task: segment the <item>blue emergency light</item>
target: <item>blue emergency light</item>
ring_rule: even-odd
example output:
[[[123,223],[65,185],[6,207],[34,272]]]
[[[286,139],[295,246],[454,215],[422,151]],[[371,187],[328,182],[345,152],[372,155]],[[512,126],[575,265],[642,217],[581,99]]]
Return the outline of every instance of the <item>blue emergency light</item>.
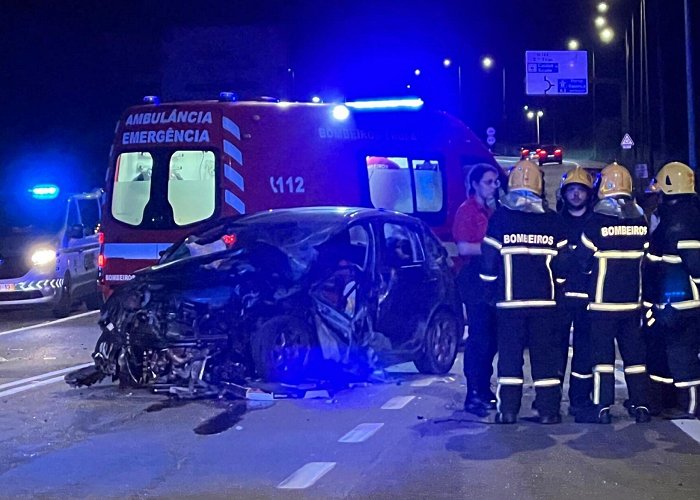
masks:
[[[56,185],[47,184],[43,185],[37,185],[28,190],[35,199],[54,199],[59,195],[60,189]]]
[[[332,111],[332,114],[334,118],[340,121],[346,120],[350,114],[349,108],[344,105],[335,105]]]
[[[361,110],[376,109],[418,109],[423,106],[424,102],[419,98],[407,98],[403,99],[372,100],[347,102],[344,104],[349,108]]]
[[[238,94],[236,92],[232,92],[224,91],[225,92],[220,92],[219,97],[219,101],[222,102],[234,102],[238,100],[239,98]]]
[[[161,102],[160,101],[159,97],[154,95],[146,95],[148,96],[144,96],[143,101],[144,104],[150,104],[157,105]]]

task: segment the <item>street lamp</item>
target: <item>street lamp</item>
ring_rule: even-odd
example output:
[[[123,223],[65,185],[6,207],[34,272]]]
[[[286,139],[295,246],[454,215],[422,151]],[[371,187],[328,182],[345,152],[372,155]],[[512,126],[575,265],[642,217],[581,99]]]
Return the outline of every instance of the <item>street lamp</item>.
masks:
[[[606,18],[603,16],[598,16],[594,19],[594,23],[597,28],[602,28],[606,26],[607,22]]]
[[[506,121],[506,70],[505,66],[501,63],[501,79],[502,101],[502,119],[505,124]],[[496,66],[496,61],[490,56],[484,56],[481,60],[481,64],[483,69],[488,72]]]
[[[528,119],[535,119],[536,125],[536,142],[539,147],[540,144],[540,118],[542,118],[544,114],[543,110],[532,110],[527,106],[523,107],[527,111],[526,115]]]
[[[597,4],[597,11],[602,14],[603,14],[607,13],[609,9],[609,5],[605,2],[601,2]]]
[[[567,43],[567,47],[569,51],[570,50],[574,51],[579,50],[580,46],[580,44],[578,40],[574,39],[570,39]]]
[[[608,27],[606,27],[600,31],[600,38],[602,42],[607,44],[611,42],[614,38],[614,32],[612,28]]]

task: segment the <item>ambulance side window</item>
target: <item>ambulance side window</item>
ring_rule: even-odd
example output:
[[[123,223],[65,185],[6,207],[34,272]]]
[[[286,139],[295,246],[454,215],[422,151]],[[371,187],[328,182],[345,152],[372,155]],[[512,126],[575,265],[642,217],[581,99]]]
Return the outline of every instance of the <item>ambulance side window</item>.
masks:
[[[413,199],[411,185],[411,175],[407,158],[368,156],[366,160],[369,181],[370,197],[373,206],[406,213],[413,213]]]
[[[145,207],[149,200],[153,167],[153,158],[149,152],[126,152],[120,154],[116,160],[115,173],[111,205],[112,215],[116,220],[132,225],[139,225],[142,221]]]
[[[440,212],[443,207],[444,193],[441,166],[438,160],[426,159],[422,160],[413,160],[412,165],[415,183],[416,195],[416,212]]]
[[[214,214],[216,190],[215,175],[215,154],[211,151],[175,151],[171,156],[169,164],[168,201],[172,207],[175,224],[182,226],[207,219]]]

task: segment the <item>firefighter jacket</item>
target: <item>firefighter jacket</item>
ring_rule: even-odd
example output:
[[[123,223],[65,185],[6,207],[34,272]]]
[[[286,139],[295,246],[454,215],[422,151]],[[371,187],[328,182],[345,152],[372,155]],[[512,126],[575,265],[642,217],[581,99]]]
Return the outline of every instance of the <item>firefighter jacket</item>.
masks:
[[[659,307],[669,304],[676,310],[700,310],[700,296],[697,288],[700,282],[700,207],[696,195],[676,195],[667,197],[659,207],[660,223],[652,234],[649,250],[643,268],[643,277],[644,281],[643,294],[645,305],[649,307],[653,304]]]
[[[634,201],[628,198],[605,198],[597,203],[591,217],[584,227],[583,233],[574,253],[583,270],[590,273],[588,284],[588,310],[608,312],[634,311],[641,308],[641,264],[648,246],[648,226],[642,210]]]
[[[566,297],[574,299],[584,300],[588,300],[588,277],[575,262],[573,257],[573,253],[580,241],[580,238],[584,228],[591,215],[590,210],[580,216],[572,216],[565,207],[561,212],[562,221],[565,229],[566,240],[568,241],[568,251],[564,254],[567,259],[567,263],[564,267],[566,279],[563,290]]]
[[[518,309],[536,307],[552,307],[556,305],[555,296],[555,280],[561,276],[559,253],[567,244],[560,216],[554,212],[543,208],[540,200],[533,196],[510,193],[489,222],[487,234],[482,243],[482,263],[480,275],[481,279],[494,285],[495,304],[497,308]]]

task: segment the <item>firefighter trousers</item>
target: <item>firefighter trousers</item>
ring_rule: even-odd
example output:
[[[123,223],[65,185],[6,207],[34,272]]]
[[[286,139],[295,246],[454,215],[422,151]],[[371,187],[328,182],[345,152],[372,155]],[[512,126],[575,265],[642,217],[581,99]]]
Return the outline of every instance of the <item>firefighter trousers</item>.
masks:
[[[573,335],[571,342],[573,349],[568,394],[571,407],[584,407],[590,404],[593,385],[593,380],[591,354],[590,323],[586,309],[587,305],[584,299],[564,297],[559,303],[561,353],[560,378],[563,382],[567,367],[571,332],[573,327]]]
[[[676,392],[673,379],[668,362],[668,353],[665,336],[665,328],[657,321],[650,326],[646,325],[646,317],[643,329],[643,335],[646,341],[647,347],[647,371],[650,378],[649,409],[652,414],[659,414],[663,409],[675,407],[677,403]]]
[[[559,414],[561,398],[561,382],[558,375],[561,363],[560,358],[560,343],[557,326],[557,310],[553,307],[532,307],[516,309],[497,309],[498,356],[498,386],[497,395],[499,413],[519,414],[524,380],[523,373],[523,356],[525,348],[529,348],[531,372],[536,392],[536,408],[541,416],[551,416]]]
[[[698,356],[700,352],[700,311],[693,310],[677,311],[667,306],[665,314],[657,314],[661,318],[658,322],[663,334],[669,377],[671,381],[677,389],[680,404],[685,412],[692,415],[697,415],[700,405],[700,360]]]
[[[615,339],[618,346],[624,365],[624,373],[629,395],[630,403],[635,406],[648,407],[649,379],[646,369],[646,345],[641,335],[640,311],[626,312],[607,312],[589,311],[591,334],[593,370],[593,403],[605,407],[609,407],[614,403],[615,381]]]
[[[496,352],[496,328],[495,307],[485,303],[467,303],[468,335],[465,346],[464,357],[464,374],[466,378],[469,393],[475,392],[481,395],[488,395],[491,389],[490,383],[493,372],[493,362]]]

